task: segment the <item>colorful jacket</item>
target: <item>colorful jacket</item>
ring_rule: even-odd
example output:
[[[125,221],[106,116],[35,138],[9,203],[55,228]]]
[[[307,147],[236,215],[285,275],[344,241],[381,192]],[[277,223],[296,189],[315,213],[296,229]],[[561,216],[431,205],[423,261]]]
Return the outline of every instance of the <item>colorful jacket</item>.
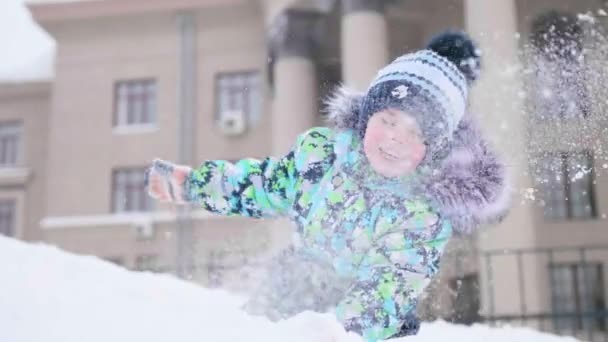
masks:
[[[353,127],[360,95],[342,91],[329,103],[331,128],[314,128],[300,135],[290,152],[282,158],[246,159],[233,163],[225,161],[205,161],[187,180],[188,197],[210,212],[228,216],[235,215],[259,218],[288,216],[296,223],[301,247],[312,257],[330,262],[337,275],[347,281],[344,294],[336,308],[336,314],[348,330],[359,332],[368,342],[383,339],[397,333],[404,318],[416,305],[416,299],[438,270],[442,252],[452,233],[469,233],[479,224],[496,218],[504,213],[505,184],[504,169],[485,145],[469,121],[464,121],[456,135],[453,151],[439,170],[421,170],[406,178],[389,180],[373,172],[364,155],[361,141]]]

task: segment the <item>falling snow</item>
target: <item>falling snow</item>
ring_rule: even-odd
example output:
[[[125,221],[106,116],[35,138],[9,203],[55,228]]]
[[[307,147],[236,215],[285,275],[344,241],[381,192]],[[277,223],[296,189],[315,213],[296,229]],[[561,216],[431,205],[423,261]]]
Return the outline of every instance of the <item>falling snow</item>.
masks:
[[[608,117],[600,114],[608,112],[608,103],[605,91],[608,80],[608,36],[605,31],[606,10],[600,9],[596,13],[588,12],[569,17],[561,17],[538,24],[537,35],[532,35],[521,44],[520,59],[523,63],[519,69],[507,65],[502,68],[502,77],[507,78],[516,69],[523,85],[516,93],[525,108],[526,128],[526,154],[521,156],[521,150],[504,143],[512,138],[512,128],[502,122],[499,127],[502,137],[496,139],[503,145],[510,160],[525,160],[531,172],[534,187],[524,188],[519,191],[521,203],[535,202],[544,206],[543,193],[545,189],[569,182],[587,182],[608,169],[608,155],[604,146],[608,135]],[[508,94],[514,94],[506,81],[504,87],[496,87],[497,108],[508,106]],[[596,168],[581,161],[588,154]],[[524,171],[511,165],[512,170]],[[579,194],[584,195],[584,190]]]

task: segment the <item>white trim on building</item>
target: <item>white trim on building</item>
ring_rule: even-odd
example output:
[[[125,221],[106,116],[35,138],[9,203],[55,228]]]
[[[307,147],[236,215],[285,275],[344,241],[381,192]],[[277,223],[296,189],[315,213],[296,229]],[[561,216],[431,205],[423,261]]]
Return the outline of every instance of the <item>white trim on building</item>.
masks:
[[[130,213],[108,214],[80,216],[65,216],[45,217],[40,222],[41,228],[47,230],[54,230],[72,228],[81,228],[106,226],[135,225],[157,223],[175,222],[177,219],[177,212],[162,211],[147,213]],[[202,210],[196,210],[191,213],[191,218],[195,220],[204,220],[219,217]]]

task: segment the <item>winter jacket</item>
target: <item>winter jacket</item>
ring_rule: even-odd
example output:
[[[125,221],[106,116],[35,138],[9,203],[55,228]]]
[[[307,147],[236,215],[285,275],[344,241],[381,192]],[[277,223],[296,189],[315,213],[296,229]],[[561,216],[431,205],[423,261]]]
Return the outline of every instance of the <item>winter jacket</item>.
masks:
[[[480,224],[494,220],[503,215],[506,209],[506,194],[504,168],[482,140],[470,120],[464,120],[456,133],[452,151],[438,170],[419,170],[408,176],[396,179],[385,178],[373,172],[363,152],[362,143],[353,126],[362,95],[341,90],[329,104],[332,127],[316,127],[300,135],[290,152],[281,158],[246,159],[233,163],[225,161],[206,161],[187,178],[188,198],[212,213],[229,216],[234,215],[258,218],[288,216],[296,223],[300,246],[312,257],[331,264],[338,277],[346,283],[344,295],[334,311],[346,329],[360,333],[368,342],[384,339],[397,333],[406,316],[416,306],[416,299],[438,270],[442,252],[448,240],[454,234],[469,233]]]

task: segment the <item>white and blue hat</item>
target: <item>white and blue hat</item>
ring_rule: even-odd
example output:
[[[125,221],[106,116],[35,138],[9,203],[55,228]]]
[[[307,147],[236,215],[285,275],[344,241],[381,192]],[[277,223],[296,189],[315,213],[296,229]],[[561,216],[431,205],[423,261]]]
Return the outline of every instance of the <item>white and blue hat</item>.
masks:
[[[469,86],[477,79],[480,67],[480,54],[472,40],[463,32],[449,31],[432,39],[426,49],[401,56],[379,71],[369,87],[360,109],[359,130],[363,137],[369,119],[374,113],[390,108],[402,110],[414,116],[422,130],[427,146],[431,147],[431,153],[448,145],[466,110]]]

